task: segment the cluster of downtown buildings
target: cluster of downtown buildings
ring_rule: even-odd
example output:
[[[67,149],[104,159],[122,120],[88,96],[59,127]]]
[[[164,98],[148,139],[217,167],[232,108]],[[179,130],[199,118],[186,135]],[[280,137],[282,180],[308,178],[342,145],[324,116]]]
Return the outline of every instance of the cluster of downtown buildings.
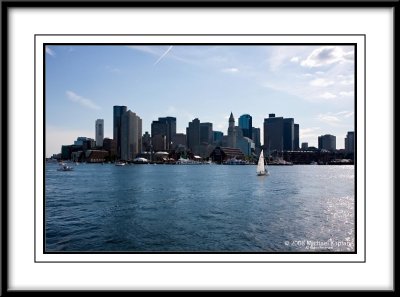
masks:
[[[197,117],[187,124],[186,133],[176,133],[176,117],[161,117],[151,123],[151,135],[147,132],[142,133],[142,119],[134,112],[128,110],[126,106],[113,106],[113,139],[104,138],[104,119],[97,119],[95,123],[95,139],[79,136],[73,145],[62,145],[61,153],[58,157],[65,160],[96,162],[101,162],[105,160],[117,160],[132,161],[139,157],[154,159],[155,154],[162,153],[176,159],[180,157],[206,159],[212,158],[221,151],[225,152],[224,157],[246,158],[252,160],[256,160],[262,148],[268,156],[279,153],[290,152],[319,151],[336,152],[336,137],[332,135],[322,135],[318,137],[318,148],[308,147],[308,143],[302,143],[300,148],[299,125],[295,123],[293,118],[276,117],[275,114],[269,114],[269,117],[264,119],[263,129],[264,145],[260,141],[260,128],[253,127],[252,118],[250,114],[244,114],[239,117],[238,126],[236,126],[234,115],[230,113],[228,130],[226,135],[221,131],[213,131],[213,123],[201,122]],[[354,155],[354,132],[349,131],[345,139],[345,148],[344,153]]]

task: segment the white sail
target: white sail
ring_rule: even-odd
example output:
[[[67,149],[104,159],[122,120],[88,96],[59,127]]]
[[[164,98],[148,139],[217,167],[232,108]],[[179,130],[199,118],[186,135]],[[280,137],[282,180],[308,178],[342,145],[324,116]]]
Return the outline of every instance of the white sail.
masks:
[[[257,167],[257,174],[260,175],[267,175],[268,173],[268,172],[265,168],[263,152],[263,149],[260,154],[260,155]]]

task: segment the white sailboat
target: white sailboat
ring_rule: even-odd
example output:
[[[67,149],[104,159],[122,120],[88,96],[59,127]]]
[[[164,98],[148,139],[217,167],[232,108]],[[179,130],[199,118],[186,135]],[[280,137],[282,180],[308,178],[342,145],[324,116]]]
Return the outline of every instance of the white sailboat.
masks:
[[[257,166],[257,175],[260,176],[264,176],[269,175],[269,173],[264,161],[263,150],[262,150],[260,154],[260,155]]]

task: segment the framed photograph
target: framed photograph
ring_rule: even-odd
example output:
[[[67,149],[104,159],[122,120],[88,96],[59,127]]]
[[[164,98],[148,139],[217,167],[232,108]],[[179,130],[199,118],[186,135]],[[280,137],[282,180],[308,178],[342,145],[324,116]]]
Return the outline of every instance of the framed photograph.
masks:
[[[7,244],[2,257],[9,260],[2,271],[8,276],[2,292],[25,290],[324,290],[394,290],[393,161],[394,141],[394,23],[398,2],[351,3],[355,7],[344,7],[341,3],[295,4],[287,8],[276,2],[246,4],[237,2],[223,8],[201,2],[181,5],[161,3],[157,8],[141,2],[113,4],[109,2],[78,4],[72,2],[33,9],[8,2],[2,3],[5,29],[1,38],[6,50],[3,55],[3,87],[7,123],[8,199],[3,202],[3,238]]]

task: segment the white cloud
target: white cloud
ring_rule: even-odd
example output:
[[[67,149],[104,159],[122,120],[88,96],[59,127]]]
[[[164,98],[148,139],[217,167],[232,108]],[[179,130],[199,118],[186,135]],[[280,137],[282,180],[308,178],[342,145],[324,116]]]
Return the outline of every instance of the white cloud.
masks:
[[[338,95],[342,96],[349,97],[354,95],[354,92],[352,91],[347,91],[349,92],[343,91],[338,93],[340,94]]]
[[[326,46],[314,50],[305,60],[301,61],[301,65],[305,67],[319,67],[345,61],[348,60],[352,60],[355,53],[351,51],[346,53],[342,47],[332,46]]]
[[[221,70],[222,72],[229,73],[235,73],[239,72],[239,69],[237,68],[225,68]]]
[[[326,92],[322,94],[318,97],[325,99],[333,99],[337,97],[337,96],[329,92]]]
[[[300,128],[300,138],[307,138],[314,137],[319,135],[319,131],[322,129],[319,127],[313,127],[311,128]]]
[[[331,126],[337,126],[342,125],[340,124],[348,120],[346,120],[354,115],[354,113],[353,111],[349,111],[346,110],[342,111],[334,113],[330,112],[323,114],[319,114],[317,117],[318,120]]]
[[[46,53],[54,57],[56,55],[54,51],[48,46],[46,46],[45,49]]]
[[[83,106],[88,108],[97,110],[101,108],[97,105],[90,99],[85,98],[71,91],[66,91],[67,98],[72,101],[75,102],[76,102]]]
[[[334,81],[326,80],[327,79],[317,78],[319,79],[315,79],[310,82],[310,85],[313,86],[324,87],[329,86],[334,84]]]
[[[344,118],[348,118],[354,115],[354,112],[350,111],[344,111],[336,113],[337,116],[343,116]]]
[[[274,72],[279,70],[282,66],[286,64],[290,61],[292,63],[299,63],[300,61],[300,56],[303,55],[304,48],[292,47],[279,46],[275,47],[272,47],[268,54],[267,62],[269,67],[269,70]]]
[[[340,82],[342,85],[353,85],[354,84],[354,80],[344,80]]]
[[[309,102],[321,102],[330,100],[336,104],[344,104],[352,97],[340,95],[340,92],[344,92],[352,90],[346,85],[341,82],[350,83],[354,78],[354,67],[353,63],[346,62],[351,55],[352,47],[348,46],[314,47],[305,46],[303,47],[293,47],[287,48],[281,47],[277,47],[268,52],[269,58],[266,62],[268,63],[270,71],[260,74],[258,80],[261,85],[270,89],[295,96]],[[300,58],[298,65],[290,60],[296,57]],[[315,67],[323,65],[327,67]],[[341,102],[336,102],[337,98]]]
[[[341,122],[339,118],[333,115],[329,114],[319,114],[317,117],[318,120],[327,124],[331,125],[335,125]]]
[[[346,118],[348,118],[354,115],[354,112],[350,112],[345,115],[343,116]]]

